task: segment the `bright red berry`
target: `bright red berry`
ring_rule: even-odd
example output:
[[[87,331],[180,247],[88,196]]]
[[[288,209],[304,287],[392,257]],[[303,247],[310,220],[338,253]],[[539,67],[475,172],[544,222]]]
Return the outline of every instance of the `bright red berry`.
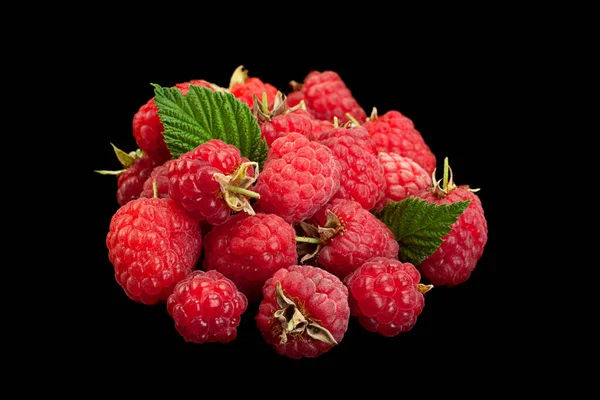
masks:
[[[202,244],[201,232],[197,222],[192,219],[169,198],[142,198],[131,201],[119,208],[112,218],[106,240],[109,259],[114,267],[116,280],[131,299],[144,304],[153,304],[167,299],[176,283],[185,277],[195,266],[201,254]]]
[[[322,133],[319,138],[318,142],[325,145],[331,149],[342,167],[342,172],[340,178],[340,187],[333,199],[337,198],[354,200],[361,204],[365,209],[370,210],[382,199],[385,193],[385,186],[384,169],[378,161],[375,143],[370,139],[367,131],[362,126],[352,128],[338,128]]]
[[[446,286],[451,287],[466,281],[470,276],[482,254],[488,237],[488,228],[480,198],[467,186],[456,186],[450,178],[446,187],[440,187],[439,182],[435,182],[432,187],[419,192],[415,196],[425,200],[429,203],[436,204],[451,204],[463,201],[471,201],[468,206],[451,227],[451,231],[443,238],[443,242],[434,253],[419,264],[419,269],[427,281],[437,286]]]
[[[389,202],[398,202],[430,186],[432,182],[431,176],[418,164],[409,158],[393,153],[379,152],[378,159],[384,170],[384,177],[386,181],[385,194],[375,208],[381,209]]]
[[[214,269],[223,274],[234,282],[240,291],[244,293],[250,301],[257,301],[261,299],[261,292],[263,284],[277,270],[297,263],[295,232],[292,226],[277,215],[260,213],[250,216],[245,213],[239,213],[229,219],[226,223],[214,227],[204,238],[205,257],[203,267],[206,271]]]
[[[343,123],[348,121],[347,113],[358,121],[362,123],[366,120],[366,114],[364,110],[353,97],[351,92],[338,74],[332,71],[326,71],[322,72],[314,71],[307,75],[302,86],[292,81],[292,86],[301,91],[304,100],[308,111],[317,119],[331,121],[336,117]],[[297,97],[293,95],[293,99]]]
[[[154,167],[154,161],[148,157],[141,157],[135,159],[132,165],[119,175],[117,179],[117,202],[121,207],[130,201],[139,198],[142,191],[144,183],[151,174]]]
[[[134,116],[132,124],[133,128],[133,135],[138,146],[151,158],[159,165],[171,159],[171,155],[165,143],[163,135],[164,127],[158,115],[158,109],[154,102],[154,96],[145,104],[141,106]],[[190,85],[200,86],[213,89],[210,83],[203,80],[193,80],[189,82],[179,83],[173,86],[177,88],[186,96]]]
[[[286,100],[289,107],[294,107],[298,105],[304,100],[304,96],[302,90],[297,90],[299,91],[294,91],[290,93],[286,96]]]
[[[349,290],[349,302],[351,313],[365,329],[371,332],[376,332],[387,337],[395,336],[402,332],[406,332],[412,329],[422,311],[424,304],[423,294],[433,287],[420,284],[420,274],[412,263],[403,263],[395,259],[376,257],[369,260],[345,278],[344,282]]]
[[[329,148],[321,144],[312,141],[298,133],[290,133],[285,136],[275,140],[270,147],[267,158],[254,190],[260,194],[260,198],[256,203],[261,212],[277,214],[289,223],[294,224],[311,217],[316,211],[327,203],[339,188],[341,168],[339,163]]]
[[[241,320],[241,316],[247,308],[247,299],[235,286],[232,281],[216,271],[193,271],[184,279],[177,284],[168,299],[167,304],[168,313],[172,316],[175,322],[175,328],[186,341],[195,343],[216,342],[227,343],[237,338],[237,328]]]
[[[247,104],[252,110],[253,106],[253,96],[255,95],[261,98],[264,92],[267,96],[267,101],[269,105],[273,105],[278,90],[270,84],[264,82],[258,78],[254,77],[248,78],[248,71],[243,66],[239,66],[234,72],[231,78],[229,89],[232,94],[241,101]]]
[[[169,197],[168,193],[169,189],[168,178],[168,169],[169,165],[174,161],[170,160],[162,165],[155,167],[152,171],[150,175],[146,180],[143,185],[143,189],[139,197],[153,198],[152,197],[164,198]],[[154,191],[154,185],[156,185],[156,197]]]
[[[310,266],[293,265],[277,271],[263,286],[263,298],[256,317],[257,325],[267,343],[271,344],[280,355],[295,359],[306,357],[316,357],[328,351],[341,342],[347,329],[349,320],[348,290],[338,278],[324,270]]]
[[[397,111],[390,111],[380,117],[378,115],[375,108],[369,120],[363,125],[368,131],[377,146],[379,152],[394,153],[411,159],[420,165],[426,170],[428,174],[432,173],[436,166],[436,159],[429,147],[425,142],[420,132],[416,130],[412,121]]]
[[[308,230],[307,235],[320,238],[321,242],[316,250],[317,264],[328,271],[342,279],[372,257],[384,257],[397,259],[399,250],[398,242],[394,239],[394,235],[386,225],[354,200],[336,199],[316,213],[312,221],[319,229],[303,223],[303,229]],[[308,251],[303,255],[311,253]]]

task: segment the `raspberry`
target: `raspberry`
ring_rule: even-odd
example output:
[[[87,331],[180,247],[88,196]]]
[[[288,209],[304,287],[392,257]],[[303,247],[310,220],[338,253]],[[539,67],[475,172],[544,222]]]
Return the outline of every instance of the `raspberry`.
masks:
[[[351,92],[338,74],[332,71],[326,71],[322,72],[314,71],[307,75],[302,86],[292,81],[291,83],[294,88],[301,90],[308,111],[317,119],[331,121],[336,117],[343,123],[348,122],[347,112],[361,123],[366,121],[366,114],[364,110],[353,97]],[[293,98],[297,98],[296,94]]]
[[[261,289],[266,280],[274,274],[277,270],[297,263],[295,232],[292,226],[276,215],[259,213],[252,216],[242,213],[234,216],[224,224],[214,227],[204,238],[205,257],[203,267],[206,271],[215,269],[233,281],[239,289],[247,296],[250,301],[257,301],[261,299]]]
[[[395,336],[402,332],[406,332],[413,328],[424,306],[424,293],[431,289],[431,285],[427,286],[419,283],[420,275],[412,263],[403,263],[397,260],[381,257],[376,257],[369,260],[345,278],[344,282],[349,290],[349,302],[351,314],[358,319],[360,325],[370,332],[376,332],[387,337]]]
[[[321,241],[317,249],[316,257],[318,265],[342,279],[372,257],[384,257],[398,259],[399,246],[392,233],[386,225],[355,201],[342,199],[336,199],[316,213],[312,221],[320,227],[318,231],[306,223],[301,225],[309,235],[318,237]],[[308,259],[316,254],[313,252],[302,259]]]
[[[294,224],[309,218],[320,208],[327,203],[338,189],[340,184],[340,164],[335,158],[330,149],[321,144],[311,141],[298,133],[290,133],[285,136],[275,140],[270,147],[267,158],[254,190],[260,194],[260,199],[256,202],[261,212],[277,214],[282,217],[286,222]]]
[[[141,157],[139,158],[135,158],[134,163],[123,172],[118,175],[117,184],[117,202],[121,207],[130,201],[139,198],[142,191],[144,183],[151,174],[154,167],[154,161],[148,157]]]
[[[253,77],[248,79],[248,71],[243,66],[239,66],[234,72],[231,78],[229,89],[232,94],[241,101],[247,104],[252,110],[253,106],[253,96],[256,95],[260,98],[265,92],[267,95],[268,104],[273,104],[278,90],[273,86],[267,83],[262,82],[259,78]]]
[[[241,316],[247,308],[247,300],[243,293],[239,292],[233,283],[221,274],[215,271],[193,271],[184,279],[177,284],[168,299],[167,304],[168,313],[172,316],[175,322],[175,328],[186,341],[195,343],[216,342],[227,343],[237,338],[237,330]]]
[[[390,201],[397,202],[430,186],[432,182],[431,176],[418,164],[409,158],[393,153],[380,152],[378,155],[379,162],[384,167],[384,175],[386,182],[385,195],[377,204],[376,209],[380,210]]]
[[[313,140],[317,140],[319,139],[321,134],[330,130],[334,128],[334,124],[332,122],[323,120],[313,119],[312,122],[312,128]]]
[[[372,210],[385,194],[385,184],[384,171],[378,159],[375,144],[369,137],[367,131],[362,126],[352,128],[336,128],[320,135],[318,142],[330,148],[340,163],[342,170],[340,188],[333,198],[349,199],[359,202],[365,209]]]
[[[294,107],[298,105],[304,100],[304,96],[302,90],[297,90],[299,91],[294,91],[290,93],[286,96],[286,100],[289,107]]]
[[[195,266],[200,256],[202,247],[202,237],[198,224],[192,219],[169,198],[141,198],[132,201],[119,208],[112,218],[106,240],[109,259],[114,267],[116,280],[128,296],[135,301],[146,304],[153,304],[167,299],[176,283],[185,277]]]
[[[163,135],[164,127],[158,115],[158,110],[154,102],[154,96],[146,104],[142,105],[134,116],[132,124],[133,128],[133,135],[138,146],[151,158],[158,164],[162,164],[172,157],[165,143]],[[179,83],[173,86],[177,88],[186,96],[190,85],[205,87],[212,89],[211,83],[202,80],[192,80],[191,82]]]
[[[415,196],[434,204],[450,204],[470,200],[470,204],[451,227],[451,231],[443,238],[443,242],[434,253],[421,262],[419,269],[425,278],[434,285],[451,287],[466,281],[470,276],[482,254],[487,241],[488,229],[480,198],[466,185],[456,187],[451,178],[445,188],[439,187],[439,182],[435,182],[432,187],[418,192]]]
[[[154,185],[156,182],[157,192],[156,197],[160,198],[164,198],[169,197],[168,193],[169,189],[168,178],[168,169],[169,165],[174,161],[170,160],[162,165],[155,167],[152,171],[150,175],[146,180],[143,185],[143,189],[140,195],[142,197],[150,198],[154,197]]]
[[[377,146],[378,151],[397,154],[411,159],[423,167],[428,174],[432,173],[436,166],[436,159],[420,133],[415,129],[412,121],[397,111],[390,111],[380,117],[377,116],[377,111],[374,107],[370,120],[363,125],[368,131]]]
[[[243,162],[238,149],[219,140],[213,139],[182,155],[169,165],[168,171],[169,185],[169,197],[184,208],[195,220],[200,221],[205,220],[212,225],[222,224],[228,220],[232,211],[243,211],[254,213],[246,196],[257,196],[254,192],[246,190],[256,180],[252,167],[257,163]]]
[[[277,271],[263,286],[263,298],[256,316],[257,325],[267,343],[271,344],[278,354],[294,359],[305,357],[316,357],[328,351],[341,341],[347,329],[349,320],[348,290],[337,277],[321,269],[309,266],[292,265]]]

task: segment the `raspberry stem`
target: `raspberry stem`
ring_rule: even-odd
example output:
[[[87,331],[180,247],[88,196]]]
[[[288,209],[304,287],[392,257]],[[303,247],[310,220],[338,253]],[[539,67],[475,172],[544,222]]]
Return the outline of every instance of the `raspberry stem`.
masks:
[[[231,192],[240,194],[253,198],[260,199],[260,194],[240,187],[234,186],[227,186],[227,190]]]
[[[153,196],[154,198],[158,198],[158,189],[156,180],[155,179],[152,183],[153,192]]]
[[[345,113],[346,116],[352,123],[353,124],[357,126],[360,126],[359,120],[358,122],[350,113]]]
[[[267,115],[269,114],[268,104],[268,100],[267,93],[265,92],[263,92],[262,97],[262,106],[264,114]]]
[[[448,176],[449,168],[448,157],[445,157],[444,161],[443,180],[443,190],[447,192],[448,186]]]
[[[298,236],[296,238],[297,243],[298,242],[319,244],[321,244],[321,240],[319,238],[315,238]]]

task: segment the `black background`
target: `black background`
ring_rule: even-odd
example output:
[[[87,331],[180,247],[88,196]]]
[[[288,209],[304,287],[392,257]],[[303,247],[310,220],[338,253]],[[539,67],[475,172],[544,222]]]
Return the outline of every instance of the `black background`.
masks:
[[[438,35],[429,41],[413,44],[410,39],[388,32],[387,42],[366,35],[361,45],[355,42],[335,46],[337,38],[307,43],[294,38],[271,48],[264,45],[241,48],[224,44],[183,49],[175,48],[159,55],[152,52],[152,46],[140,47],[141,38],[137,37],[100,43],[87,61],[97,67],[96,79],[87,83],[96,85],[99,103],[93,111],[88,126],[95,133],[88,137],[87,156],[94,208],[87,223],[91,230],[85,241],[91,246],[92,261],[85,264],[94,290],[90,297],[95,311],[81,316],[94,328],[85,340],[101,355],[139,354],[196,357],[206,366],[219,361],[236,362],[243,368],[253,368],[258,361],[275,366],[337,366],[377,363],[392,359],[409,359],[425,367],[431,357],[475,357],[494,361],[506,322],[502,317],[501,271],[497,263],[499,229],[496,205],[498,197],[497,162],[493,155],[499,122],[496,104],[502,82],[499,67],[503,62],[492,47],[493,39],[476,38],[467,32],[450,36]],[[254,321],[258,304],[251,304],[243,316],[236,341],[226,344],[188,344],[178,335],[164,305],[146,306],[132,302],[115,281],[112,267],[108,260],[105,239],[111,217],[117,209],[115,177],[95,175],[93,169],[120,169],[109,142],[128,152],[136,148],[131,127],[132,116],[153,94],[152,83],[168,86],[194,79],[204,79],[226,87],[233,69],[244,64],[251,74],[287,93],[289,80],[301,81],[310,70],[333,70],[339,73],[368,115],[374,105],[381,115],[389,110],[397,110],[411,118],[436,156],[439,170],[445,156],[449,157],[456,183],[478,188],[489,226],[489,239],[482,258],[468,281],[453,288],[436,287],[426,295],[425,308],[412,331],[392,338],[384,338],[366,331],[352,320],[343,341],[329,352],[313,360],[289,360],[276,354],[262,339]]]

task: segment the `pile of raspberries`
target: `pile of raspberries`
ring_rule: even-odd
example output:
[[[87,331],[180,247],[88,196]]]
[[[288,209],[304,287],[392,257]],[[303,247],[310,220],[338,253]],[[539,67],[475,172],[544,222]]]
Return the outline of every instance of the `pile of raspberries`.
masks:
[[[131,300],[148,305],[165,304],[179,334],[187,341],[196,343],[233,341],[237,335],[237,328],[249,302],[260,302],[255,321],[264,338],[278,354],[292,358],[317,357],[342,342],[351,315],[367,330],[390,338],[412,329],[424,306],[424,295],[433,285],[454,286],[468,279],[483,251],[487,238],[487,226],[480,200],[467,186],[451,185],[442,189],[432,178],[437,159],[409,118],[394,110],[379,116],[375,108],[369,117],[336,72],[310,72],[302,83],[291,81],[292,92],[285,96],[275,87],[251,76],[241,67],[235,71],[227,91],[251,109],[269,149],[263,167],[241,156],[237,147],[214,138],[173,160],[165,143],[162,124],[153,97],[133,116],[133,135],[140,150],[131,154],[117,178],[117,201],[120,207],[111,219],[106,244],[117,282]],[[418,265],[399,261],[399,245],[390,229],[374,215],[388,203],[400,201],[410,195],[439,205],[472,200],[435,253]],[[174,85],[185,95],[192,84],[215,90],[215,85],[202,79]]]

